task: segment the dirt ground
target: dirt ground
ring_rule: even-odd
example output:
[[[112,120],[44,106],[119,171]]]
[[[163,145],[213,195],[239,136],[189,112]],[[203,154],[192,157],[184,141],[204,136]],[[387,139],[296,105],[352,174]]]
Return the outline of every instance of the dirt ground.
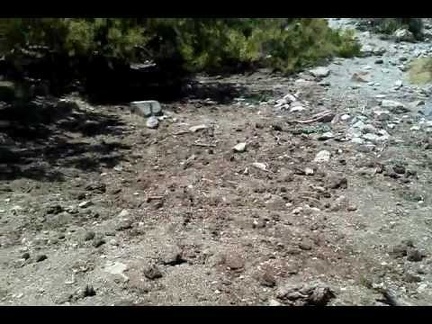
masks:
[[[0,305],[400,305],[428,305],[432,303],[431,231],[432,227],[430,186],[432,161],[430,133],[425,125],[418,126],[420,118],[416,108],[405,114],[390,114],[389,119],[378,118],[369,108],[377,105],[377,98],[367,98],[367,110],[351,97],[328,95],[329,85],[302,74],[288,79],[263,72],[227,78],[199,78],[199,97],[162,105],[164,114],[157,129],[146,128],[146,120],[122,106],[92,106],[75,97],[75,105],[53,116],[47,107],[44,121],[25,126],[14,122],[0,127]],[[385,129],[390,135],[389,140],[362,144],[352,142],[349,136],[358,116],[377,129]],[[275,108],[275,102],[288,93],[297,94],[307,109],[290,112]],[[300,123],[323,111],[330,111],[331,118],[308,123]],[[238,152],[232,148],[239,143],[245,143],[244,152]],[[38,108],[38,116],[44,116],[45,108]]]

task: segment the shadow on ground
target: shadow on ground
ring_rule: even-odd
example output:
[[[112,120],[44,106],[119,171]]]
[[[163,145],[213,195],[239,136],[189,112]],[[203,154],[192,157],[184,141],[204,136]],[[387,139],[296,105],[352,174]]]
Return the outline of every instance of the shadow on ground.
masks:
[[[12,180],[22,178],[27,178],[42,181],[63,181],[65,176],[61,168],[74,168],[86,172],[99,170],[104,167],[112,168],[123,159],[124,154],[130,147],[119,142],[120,135],[124,134],[125,126],[117,116],[103,111],[90,111],[78,109],[60,109],[54,104],[46,103],[41,105],[30,104],[25,106],[17,107],[10,106],[0,109],[0,167],[0,180]],[[99,136],[96,140],[95,136]]]

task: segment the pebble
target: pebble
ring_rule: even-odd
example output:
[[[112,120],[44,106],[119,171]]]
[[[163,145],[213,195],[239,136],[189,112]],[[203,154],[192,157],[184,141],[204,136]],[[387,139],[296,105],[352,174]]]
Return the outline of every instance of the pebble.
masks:
[[[239,152],[240,153],[245,151],[246,149],[246,143],[244,142],[243,142],[236,144],[233,148],[233,149],[235,152]]]
[[[84,240],[86,241],[93,240],[95,236],[95,232],[91,231],[87,231],[84,236]]]
[[[55,215],[61,213],[63,211],[63,207],[59,205],[53,205],[48,207],[46,213],[49,214],[53,214]]]
[[[173,266],[181,264],[187,261],[182,257],[182,251],[179,249],[175,248],[167,252],[162,258],[162,262],[164,265],[168,265]]]
[[[317,138],[320,140],[328,140],[334,138],[334,134],[331,132],[326,132],[322,134]]]
[[[30,258],[30,254],[27,252],[26,252],[22,254],[21,258],[25,260],[28,260]]]
[[[283,304],[274,299],[270,299],[268,305],[269,306],[283,306]]]
[[[209,128],[208,127],[208,126],[204,124],[200,124],[202,125],[196,125],[189,128],[189,131],[194,133],[195,132]]]
[[[92,205],[93,203],[90,201],[84,201],[82,202],[77,206],[81,208],[86,208]]]
[[[424,256],[418,249],[412,248],[408,248],[407,251],[407,260],[411,262],[421,262],[424,257]]]
[[[40,254],[42,255],[38,255],[36,258],[36,262],[40,262],[46,260],[48,257],[44,254]]]
[[[313,162],[320,163],[325,163],[330,161],[331,154],[330,152],[326,150],[321,150],[323,151],[318,152],[315,157],[313,161]]]
[[[100,238],[98,238],[93,241],[93,245],[96,249],[97,248],[101,246],[106,243],[104,239]]]
[[[422,280],[420,276],[410,273],[406,273],[404,277],[404,281],[408,282],[409,283],[417,283],[422,281],[420,280]]]
[[[84,298],[87,297],[91,297],[96,295],[96,292],[92,285],[87,285],[84,289],[82,294]]]
[[[129,216],[130,212],[126,209],[123,209],[117,216],[117,217],[122,218]]]
[[[115,228],[117,231],[121,231],[132,228],[133,227],[133,223],[132,220],[128,219],[121,219],[118,223]]]
[[[243,268],[245,264],[243,259],[239,254],[235,253],[230,253],[224,257],[224,264],[231,270],[239,270]]]
[[[252,165],[256,168],[261,169],[259,170],[267,171],[267,167],[264,163],[254,162]]]
[[[276,286],[276,279],[270,272],[266,271],[267,272],[264,272],[260,279],[260,284],[263,286],[268,287],[272,287]]]
[[[154,129],[158,128],[159,124],[159,122],[158,118],[157,118],[153,116],[152,116],[148,118],[146,122],[146,127],[150,129]]]
[[[305,168],[304,173],[305,171],[305,175],[312,175],[314,174],[314,170],[311,168],[307,168],[309,167]]]
[[[315,77],[322,78],[322,77],[326,77],[330,74],[330,70],[328,68],[324,67],[316,67],[318,68],[311,69],[309,72]]]
[[[152,265],[145,268],[143,272],[145,277],[150,280],[154,280],[160,278],[162,278],[162,274],[158,267],[156,265]]]
[[[409,109],[402,103],[398,101],[383,99],[380,104],[383,108],[387,109],[393,113],[397,113],[397,114],[401,113],[405,113],[409,111]]]
[[[351,117],[349,114],[343,114],[340,118],[341,121],[347,121],[352,118]]]
[[[289,111],[292,112],[300,112],[306,110],[306,108],[300,105],[292,107],[291,107]]]
[[[125,272],[127,268],[127,265],[120,262],[107,262],[107,263],[105,266],[104,271],[113,275],[119,275],[124,278],[122,279],[128,280],[128,277],[124,274],[124,270]]]

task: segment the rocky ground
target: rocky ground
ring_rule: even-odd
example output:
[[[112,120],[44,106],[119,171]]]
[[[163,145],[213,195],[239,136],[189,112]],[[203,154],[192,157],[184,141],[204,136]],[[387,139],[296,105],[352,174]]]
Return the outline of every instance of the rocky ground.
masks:
[[[226,78],[201,78],[196,86],[198,97],[162,106],[164,114],[157,119],[146,119],[124,107],[93,107],[77,99],[70,99],[73,104],[61,103],[64,113],[50,118],[50,122],[23,129],[18,123],[1,124],[0,207],[0,301],[2,305],[426,305],[432,304],[431,231],[432,227],[430,190],[432,159],[432,123],[429,119],[430,88],[410,85],[404,77],[406,66],[415,56],[430,54],[429,43],[396,43],[382,40],[376,35],[358,32],[358,37],[364,45],[362,58],[337,60],[330,65],[302,73],[292,78],[273,76],[263,71],[251,75]],[[352,20],[330,20],[334,27],[353,27]]]

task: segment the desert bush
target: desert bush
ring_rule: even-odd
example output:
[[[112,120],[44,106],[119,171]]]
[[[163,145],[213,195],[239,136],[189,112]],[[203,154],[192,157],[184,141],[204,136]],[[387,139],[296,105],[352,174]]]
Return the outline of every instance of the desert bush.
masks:
[[[204,72],[215,73],[236,72],[261,66],[288,73],[319,63],[334,56],[351,56],[358,53],[359,47],[351,34],[331,30],[324,19],[211,19],[107,18],[49,18],[27,19],[4,19],[0,21],[1,50],[6,54],[6,59],[14,67],[15,75],[51,81],[51,87],[56,86],[61,89],[77,80],[83,81],[86,88],[102,88],[110,85],[115,88],[113,79],[122,79],[131,63],[154,61],[164,73],[161,79],[172,80],[180,79],[189,73]]]
[[[360,22],[363,26],[367,26],[371,27],[373,31],[380,33],[387,34],[393,34],[397,29],[404,28],[408,29],[412,33],[416,39],[421,39],[423,35],[423,23],[421,18],[367,18],[369,19],[364,19]]]

